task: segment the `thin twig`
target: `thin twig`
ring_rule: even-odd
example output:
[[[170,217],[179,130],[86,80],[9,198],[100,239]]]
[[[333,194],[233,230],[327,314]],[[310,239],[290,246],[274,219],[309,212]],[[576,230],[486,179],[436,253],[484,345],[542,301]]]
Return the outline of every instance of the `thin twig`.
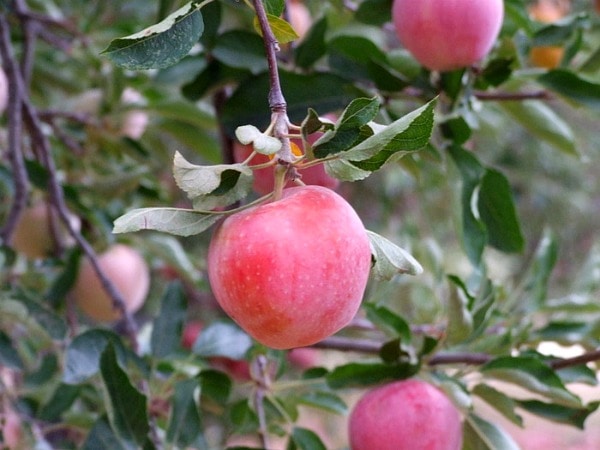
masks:
[[[474,94],[476,98],[482,101],[520,101],[532,99],[545,100],[551,100],[555,98],[551,93],[545,90],[537,90],[539,91],[519,92],[489,92],[475,91]]]
[[[549,364],[553,369],[558,370],[565,368],[581,365],[600,360],[600,348],[577,356],[565,359],[560,359],[552,360]]]
[[[268,391],[270,388],[270,377],[268,369],[268,361],[265,355],[259,354],[252,362],[252,368],[251,372],[253,379],[256,384],[253,399],[255,410],[257,414],[259,423],[259,428],[258,430],[263,448],[269,449],[268,430],[264,405],[264,401]]]

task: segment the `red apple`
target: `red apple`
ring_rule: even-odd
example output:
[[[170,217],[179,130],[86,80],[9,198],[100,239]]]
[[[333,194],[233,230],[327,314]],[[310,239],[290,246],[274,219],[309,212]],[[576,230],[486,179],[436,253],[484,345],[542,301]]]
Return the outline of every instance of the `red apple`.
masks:
[[[148,266],[142,256],[131,247],[121,244],[116,244],[97,257],[101,268],[122,296],[128,311],[134,313],[141,308],[148,293],[150,284],[150,275]],[[112,300],[104,289],[89,260],[85,258],[81,263],[76,281],[71,292],[72,297],[80,309],[88,316],[97,321],[113,322],[121,318],[119,311],[114,308]]]
[[[499,33],[502,24],[504,9],[502,0],[394,0],[392,14],[396,32],[401,42],[421,64],[431,70],[448,71],[470,66],[483,59],[490,51]]]
[[[305,370],[315,366],[318,364],[319,356],[319,350],[313,348],[305,347],[303,348],[295,348],[289,351],[287,355],[288,361],[294,366],[300,369]]]
[[[336,189],[340,182],[327,174],[323,164],[319,164],[299,171],[303,183],[307,185],[317,185],[326,187],[332,189]],[[255,170],[253,188],[260,195],[265,195],[271,193],[274,188],[274,167],[268,167],[261,169]],[[241,144],[235,140],[233,149],[234,155],[234,160],[239,163],[244,161],[249,157],[252,152],[252,146]],[[250,162],[251,165],[263,164],[269,161],[269,157],[258,153]],[[313,144],[323,133],[314,133],[308,137],[309,143]],[[291,142],[296,145],[298,150],[302,147],[302,142],[298,139],[292,139]],[[287,187],[295,186],[293,182],[288,182]],[[295,152],[296,156],[301,156],[301,151]]]
[[[391,383],[377,388],[366,393],[355,406],[349,418],[350,449],[357,450],[460,450],[462,446],[462,429],[460,413],[442,391],[428,383],[415,379],[410,379]]]
[[[217,228],[210,243],[208,257],[208,274],[213,293],[223,309],[238,325],[259,342],[276,349],[286,349],[311,345],[333,334],[346,325],[354,316],[360,305],[367,281],[371,262],[370,244],[362,222],[350,205],[332,190],[318,186],[306,186],[285,189],[280,200],[256,206],[227,217]]]

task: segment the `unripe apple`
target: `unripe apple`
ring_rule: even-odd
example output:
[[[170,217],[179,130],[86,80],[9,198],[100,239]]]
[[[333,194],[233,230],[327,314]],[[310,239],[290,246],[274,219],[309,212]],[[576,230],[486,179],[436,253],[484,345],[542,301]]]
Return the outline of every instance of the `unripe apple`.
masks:
[[[346,201],[332,190],[318,186],[306,186],[284,189],[281,199],[253,207],[227,217],[217,228],[211,240],[208,256],[208,272],[210,284],[218,302],[224,310],[238,325],[259,342],[276,349],[285,349],[311,345],[333,334],[346,325],[354,316],[360,305],[367,281],[371,262],[370,244],[364,226],[356,213]]]
[[[4,71],[0,65],[0,115],[4,112],[7,106],[8,102],[8,96],[9,92],[8,87],[8,80]]]
[[[415,379],[409,379],[388,384],[367,392],[356,404],[349,418],[350,449],[357,450],[460,450],[462,446],[462,429],[460,413],[442,391],[428,383]]]
[[[326,173],[323,163],[298,171],[301,176],[301,181],[307,185],[317,185],[326,187],[330,189],[335,189],[339,186],[340,182]],[[272,166],[266,168],[254,170],[254,174],[253,189],[260,195],[265,195],[271,193],[274,188],[274,169]],[[249,157],[252,152],[252,146],[241,144],[235,140],[233,147],[234,160],[239,163],[244,161]],[[263,164],[269,161],[269,157],[258,153],[250,162],[251,165]],[[298,156],[302,155],[301,151],[302,143],[300,139],[292,139],[292,150],[297,149],[294,153]],[[323,133],[318,132],[313,134],[308,137],[308,142],[312,145]],[[288,182],[287,187],[295,186],[293,182]]]
[[[47,204],[39,202],[24,210],[19,218],[11,238],[10,244],[14,250],[32,259],[47,257],[55,248],[55,242],[52,234],[51,227],[50,214],[55,214]],[[56,223],[58,226],[58,238],[62,240],[62,244],[67,245],[73,245],[72,239],[58,217],[56,217]],[[80,219],[76,216],[70,214],[70,220],[71,224],[76,230],[80,230]]]
[[[117,290],[121,294],[128,312],[134,313],[140,309],[148,293],[150,284],[150,275],[148,266],[142,256],[134,249],[126,245],[116,244],[98,256],[98,262],[101,268]],[[112,322],[121,318],[120,312],[114,308],[112,299],[103,287],[89,260],[85,258],[81,263],[76,281],[71,292],[72,297],[80,309],[88,316],[97,321]]]
[[[502,0],[394,0],[392,12],[392,17],[396,32],[401,42],[417,61],[429,69],[443,72],[471,66],[484,58],[490,51],[499,33],[503,19],[504,9]]]
[[[551,69],[558,67],[562,60],[564,53],[564,48],[560,46],[538,46],[532,48],[530,52],[530,60],[533,65],[537,67],[541,67]],[[563,17],[567,12],[564,7],[560,4],[552,0],[539,0],[529,8],[529,14],[536,21],[544,23],[552,23],[557,21]]]

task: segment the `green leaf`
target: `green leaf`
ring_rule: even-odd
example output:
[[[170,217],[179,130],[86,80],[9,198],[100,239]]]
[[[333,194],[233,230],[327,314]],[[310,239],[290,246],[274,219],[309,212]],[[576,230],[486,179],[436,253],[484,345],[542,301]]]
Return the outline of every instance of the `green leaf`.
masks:
[[[529,310],[536,309],[546,303],[548,284],[553,270],[558,258],[558,245],[556,236],[546,228],[539,242],[526,276],[524,293],[527,304]]]
[[[367,318],[379,328],[381,328],[392,333],[392,335],[400,337],[403,343],[410,343],[412,338],[411,333],[410,326],[406,320],[389,309],[384,306],[378,306],[372,303],[364,303],[363,306],[367,313]]]
[[[174,392],[172,398],[172,405],[167,432],[167,441],[170,443],[182,448],[190,446],[202,435],[201,420],[195,394],[200,388],[198,377],[189,379],[177,382],[174,386]]]
[[[520,227],[512,197],[510,185],[508,181],[503,174],[493,169],[487,169],[481,180],[478,195],[477,209],[481,219],[486,226],[488,238],[488,244],[500,250],[506,252],[522,252],[524,245],[524,239]]]
[[[361,135],[361,128],[369,123],[376,115],[379,110],[379,104],[377,98],[359,98],[352,101],[345,109],[334,130],[327,132],[317,140],[313,146],[313,153],[318,158],[323,158],[333,154],[339,153],[352,147]]]
[[[527,100],[515,102],[508,101],[499,103],[500,107],[510,116],[525,129],[534,136],[546,142],[562,152],[576,156],[578,153],[575,141],[575,137],[570,125],[554,112],[548,105],[541,101],[533,100]]]
[[[242,164],[225,164],[205,166],[201,166],[190,163],[177,151],[174,157],[174,165],[173,169],[175,181],[193,203],[194,209],[207,211],[220,206],[227,206],[247,196],[251,190],[253,178],[252,170]],[[280,147],[280,142],[275,139]]]
[[[59,340],[64,339],[68,332],[68,328],[64,318],[60,316],[53,310],[43,303],[24,292],[19,292],[17,296],[20,302],[26,307],[28,319],[32,320],[46,332],[52,339]]]
[[[199,380],[200,378],[202,396],[209,398],[222,405],[226,404],[231,393],[232,385],[231,379],[225,374],[216,370],[204,370],[200,373]]]
[[[285,0],[263,0],[264,7],[267,13],[276,16],[282,16],[285,6]]]
[[[189,236],[201,233],[218,221],[223,215],[199,212],[199,211],[176,208],[142,208],[135,209],[116,219],[114,223],[113,234],[132,232],[143,230],[152,230],[164,232],[179,236]]]
[[[478,384],[471,389],[473,394],[478,396],[512,422],[522,427],[523,421],[521,416],[515,413],[515,409],[517,405],[516,401],[487,384]]]
[[[373,264],[371,270],[375,278],[379,280],[390,280],[395,276],[399,274],[420,275],[423,271],[422,266],[410,254],[387,239],[373,232],[367,230],[367,234],[371,245],[371,249]]]
[[[596,111],[600,111],[600,84],[585,80],[574,73],[570,71],[561,69],[548,72],[541,76],[536,80],[546,87],[564,96],[569,99],[579,103]]]
[[[589,415],[596,411],[600,403],[596,401],[589,404],[585,407],[579,408],[571,408],[555,404],[551,404],[537,400],[517,400],[518,405],[529,412],[554,422],[565,424],[576,427],[583,430],[585,421]]]
[[[403,364],[363,363],[349,363],[349,364],[338,366],[326,375],[326,381],[329,387],[335,389],[351,387],[369,386],[383,381],[395,379],[404,379],[413,375],[419,369],[413,365]]]
[[[508,357],[504,356],[495,359],[481,367],[481,373],[488,377],[516,384],[521,387],[544,396],[556,403],[569,407],[579,408],[581,405],[581,400],[576,396],[568,391],[556,373],[547,365],[537,358],[531,357]]]
[[[213,59],[196,75],[192,81],[182,86],[182,93],[188,100],[197,101],[204,97],[210,90],[227,84],[238,83],[251,76],[251,72],[243,68],[237,68],[231,67],[215,59]]]
[[[181,282],[171,282],[167,287],[160,301],[160,309],[159,313],[153,322],[151,338],[151,344],[152,354],[157,358],[164,358],[176,353],[181,347],[181,335],[186,317],[187,307],[187,301]]]
[[[298,398],[299,403],[310,406],[340,415],[345,415],[348,409],[346,403],[336,394],[329,392],[315,390],[307,393]]]
[[[102,416],[95,422],[86,439],[82,447],[82,450],[134,450],[131,443],[124,441],[118,437],[112,429],[106,416]]]
[[[246,69],[255,75],[267,69],[264,46],[262,39],[254,33],[242,30],[231,30],[220,35],[211,54],[217,60],[230,67],[238,69]]]
[[[290,437],[290,441],[287,447],[287,450],[326,450],[325,446],[319,437],[316,433],[308,429],[295,426]]]
[[[311,66],[326,54],[327,48],[325,42],[325,37],[328,26],[327,18],[324,16],[312,25],[312,26],[295,50],[295,61],[297,66],[305,69]]]
[[[178,239],[169,235],[155,233],[144,238],[144,249],[150,259],[162,261],[168,267],[173,269],[177,274],[182,276],[187,282],[196,283],[201,279],[201,273],[194,265],[190,259],[194,255],[189,254]]]
[[[454,276],[450,275],[448,279],[455,286],[451,286],[450,294],[448,298],[448,311],[447,313],[448,323],[446,331],[446,339],[450,345],[458,343],[467,339],[473,331],[473,318],[470,309],[473,299],[469,294],[461,280]]]
[[[464,427],[464,440],[462,450],[521,450],[519,446],[509,434],[496,425],[483,419],[472,413],[466,419]]]
[[[173,65],[185,56],[198,41],[203,31],[204,26],[201,13],[198,8],[199,1],[192,1],[170,15],[161,22],[132,35],[114,40],[109,45],[102,53],[107,55],[114,63],[121,67],[132,70],[157,69]]]
[[[192,350],[195,354],[205,357],[220,356],[238,360],[243,359],[252,345],[252,339],[236,325],[228,322],[214,322],[204,329],[194,343]]]
[[[391,21],[391,13],[393,0],[365,0],[359,4],[357,11],[355,13],[355,19],[360,22],[372,25],[383,25]]]
[[[267,14],[267,18],[270,28],[279,44],[285,44],[293,41],[299,38],[299,36],[294,29],[290,23],[279,17],[271,14]],[[262,31],[257,17],[255,16],[253,24],[255,29],[260,36],[262,36]]]
[[[102,378],[110,400],[110,406],[108,413],[112,426],[121,437],[140,446],[147,442],[149,430],[150,432],[146,405],[146,397],[133,387],[126,372],[120,367],[117,361],[117,354],[113,345],[108,344],[102,354],[100,360],[100,367]]]
[[[11,338],[0,329],[0,365],[8,368],[17,369],[23,369],[23,363],[21,358],[16,350],[12,344]]]
[[[78,384],[85,381],[99,372],[100,368],[100,357],[109,342],[110,342],[117,353],[117,357],[122,364],[125,364],[126,360],[131,357],[131,353],[126,350],[119,336],[108,330],[93,329],[84,332],[73,339],[67,348],[65,358],[65,366],[63,378],[63,382],[69,384]]]
[[[326,173],[331,176],[342,181],[348,181],[350,182],[362,180],[371,175],[371,171],[364,170],[359,168],[351,162],[341,159],[334,159],[324,163],[325,165]]]
[[[53,393],[49,400],[43,405],[38,414],[37,417],[41,420],[49,422],[55,422],[60,420],[63,413],[68,410],[79,397],[81,390],[80,386],[76,386],[60,383]]]

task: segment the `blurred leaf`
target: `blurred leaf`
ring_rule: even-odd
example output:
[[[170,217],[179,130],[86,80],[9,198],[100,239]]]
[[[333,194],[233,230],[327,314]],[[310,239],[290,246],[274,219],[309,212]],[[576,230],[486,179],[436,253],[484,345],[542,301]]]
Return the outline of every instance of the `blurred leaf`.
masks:
[[[288,450],[327,450],[325,446],[319,437],[316,433],[308,429],[299,427],[294,427],[287,447],[285,448]]]
[[[487,229],[488,240],[488,244],[504,252],[522,252],[524,245],[524,240],[514,206],[510,184],[503,174],[493,169],[486,169],[485,173],[482,178],[478,194],[477,208],[481,218]]]
[[[267,69],[264,46],[262,39],[254,33],[242,30],[231,30],[220,35],[211,53],[214,58],[232,68],[249,70],[252,74],[257,74]]]
[[[275,16],[279,16],[282,15],[285,7],[285,0],[263,0],[263,2],[265,9],[267,13]]]
[[[204,26],[201,13],[198,8],[200,1],[192,1],[170,15],[161,22],[129,36],[113,40],[110,44],[102,53],[107,55],[114,63],[124,68],[132,70],[157,69],[173,65],[187,54],[202,34]]]
[[[117,354],[114,346],[110,342],[102,353],[100,360],[100,368],[103,381],[110,399],[110,406],[108,413],[111,423],[119,435],[124,439],[139,446],[143,446],[148,439],[148,434],[150,430],[146,406],[146,397],[133,387],[127,374],[119,365],[117,361]]]
[[[250,407],[248,399],[243,399],[232,405],[229,411],[229,419],[237,433],[241,434],[246,433],[251,433],[255,432],[258,426],[258,418],[255,412]]]
[[[404,343],[410,343],[412,338],[409,323],[403,318],[384,306],[378,306],[372,303],[363,303],[362,307],[366,310],[368,319],[379,328],[390,332],[395,336],[399,336]]]
[[[536,308],[540,306],[546,302],[548,283],[558,257],[558,244],[555,235],[546,228],[539,242],[526,276],[525,287],[525,292],[526,298],[529,303],[529,309]]]
[[[60,383],[51,396],[44,404],[38,413],[37,417],[42,421],[51,422],[59,421],[63,413],[66,412],[79,397],[81,391],[81,387],[62,383]]]
[[[111,428],[106,416],[102,416],[97,420],[87,436],[81,450],[133,450],[130,442],[127,442],[120,439]]]
[[[571,408],[560,405],[547,403],[537,400],[517,400],[518,405],[529,412],[551,421],[577,427],[582,430],[584,429],[584,423],[588,416],[597,410],[600,403],[597,401],[590,403],[584,408]]]
[[[548,105],[541,101],[535,100],[526,100],[515,102],[509,101],[499,102],[499,106],[510,116],[525,129],[535,137],[544,141],[561,151],[567,154],[578,155],[574,134],[569,124],[556,114]]]
[[[585,80],[569,70],[557,69],[548,72],[538,77],[537,81],[546,87],[569,99],[579,103],[595,111],[600,111],[600,84]]]
[[[98,329],[91,329],[75,337],[66,349],[66,358],[63,381],[68,384],[78,384],[97,374],[100,369],[100,357],[109,342],[111,343],[121,364],[125,365],[128,354],[119,336],[111,331]]]
[[[172,406],[167,431],[167,441],[179,447],[184,448],[192,445],[200,438],[202,434],[201,420],[195,394],[200,388],[198,378],[192,378],[177,382],[174,386],[174,392],[171,401]]]
[[[327,18],[324,16],[312,25],[310,29],[303,39],[298,45],[295,50],[295,61],[297,66],[305,69],[308,68],[325,55],[327,50],[325,42],[325,36],[328,26]]]
[[[552,321],[534,333],[538,336],[540,340],[549,341],[554,341],[562,343],[575,344],[585,341],[589,334],[593,329],[593,324],[589,322],[561,321]]]
[[[177,352],[181,347],[181,336],[187,311],[187,302],[181,282],[171,282],[168,285],[161,299],[160,306],[160,310],[153,322],[151,338],[151,342],[152,354],[157,358],[165,358]]]
[[[522,450],[509,434],[496,425],[483,419],[475,414],[471,413],[465,422],[464,429],[464,440],[462,450]]]
[[[23,368],[23,363],[21,358],[16,350],[12,344],[11,338],[0,329],[0,366],[2,366],[18,370]]]
[[[131,210],[124,215],[116,219],[114,223],[113,234],[125,233],[143,230],[152,230],[164,232],[179,236],[189,236],[201,233],[218,221],[223,216],[219,214],[204,213],[193,210],[174,208],[159,208],[143,208]]]
[[[153,260],[162,260],[168,267],[173,269],[187,281],[193,283],[198,282],[201,277],[201,273],[194,265],[191,260],[189,255],[177,238],[169,235],[155,233],[144,237],[144,249],[146,254]]]
[[[456,145],[461,145],[468,141],[472,134],[472,131],[468,123],[464,117],[460,116],[447,120],[440,124],[441,131],[445,138],[450,139]]]
[[[567,390],[559,377],[552,369],[537,358],[529,357],[508,357],[504,356],[495,359],[487,363],[480,368],[481,372],[484,376],[516,384],[521,387],[542,395],[555,402],[564,406],[577,408],[581,406],[581,402],[579,398]]]
[[[174,157],[174,166],[173,170],[176,183],[187,195],[194,205],[194,209],[208,211],[218,207],[227,206],[247,196],[251,190],[253,178],[252,170],[242,164],[226,164],[201,166],[190,163],[177,151]]]
[[[422,266],[410,254],[387,239],[371,231],[367,230],[367,234],[371,245],[372,258],[373,262],[371,271],[376,280],[390,280],[395,276],[399,274],[420,275],[423,271]]]
[[[448,308],[447,313],[448,323],[446,331],[446,339],[450,345],[458,343],[467,339],[473,331],[473,318],[470,309],[474,299],[470,296],[461,280],[457,276],[449,275],[448,279],[455,286],[452,286],[448,297]]]
[[[249,77],[251,74],[250,70],[231,67],[213,58],[193,79],[193,80],[182,86],[182,93],[188,100],[195,101],[199,100],[205,96],[211,89],[215,89],[223,85],[240,82]]]
[[[202,396],[209,398],[222,405],[226,404],[231,393],[232,385],[231,379],[224,373],[214,370],[203,370],[199,376]]]
[[[243,359],[252,345],[252,339],[243,331],[233,323],[225,322],[214,322],[202,330],[199,336],[194,343],[192,349],[193,353],[203,357],[220,356],[238,360]]]
[[[294,29],[290,23],[279,17],[271,14],[267,14],[267,19],[270,27],[277,41],[281,44],[285,44],[293,41],[299,38],[299,36]],[[262,36],[262,31],[257,17],[255,15],[254,22],[254,27],[260,36]]]
[[[81,254],[79,250],[76,250],[67,252],[64,261],[64,268],[58,277],[56,278],[45,296],[45,298],[50,305],[57,307],[64,301],[75,282],[79,266]]]
[[[496,87],[509,79],[512,73],[512,66],[515,60],[511,58],[497,58],[490,61],[485,67],[476,81],[476,86],[481,89],[486,89],[490,86]]]
[[[326,375],[326,381],[329,387],[335,389],[351,387],[367,386],[388,380],[408,378],[418,371],[418,367],[413,365],[405,364],[359,363],[351,363],[335,367],[331,372]]]
[[[305,394],[304,394],[299,397],[298,401],[302,404],[310,406],[340,415],[345,415],[348,410],[346,403],[337,395],[333,393],[324,391],[314,390]]]
[[[473,394],[478,396],[512,422],[522,427],[523,421],[522,417],[514,412],[517,405],[516,401],[487,384],[478,384],[471,389]]]
[[[532,46],[561,46],[575,33],[577,29],[582,27],[585,23],[589,21],[587,14],[580,14],[576,15],[570,15],[552,23],[544,25],[535,32],[532,39]]]
[[[391,13],[393,0],[365,0],[358,5],[358,8],[355,13],[355,19],[361,22],[372,25],[383,25],[391,21]]]
[[[60,340],[65,338],[68,332],[67,325],[64,318],[59,315],[45,304],[34,298],[28,293],[20,292],[17,296],[20,302],[26,306],[28,314],[28,318],[35,321],[52,339]]]

